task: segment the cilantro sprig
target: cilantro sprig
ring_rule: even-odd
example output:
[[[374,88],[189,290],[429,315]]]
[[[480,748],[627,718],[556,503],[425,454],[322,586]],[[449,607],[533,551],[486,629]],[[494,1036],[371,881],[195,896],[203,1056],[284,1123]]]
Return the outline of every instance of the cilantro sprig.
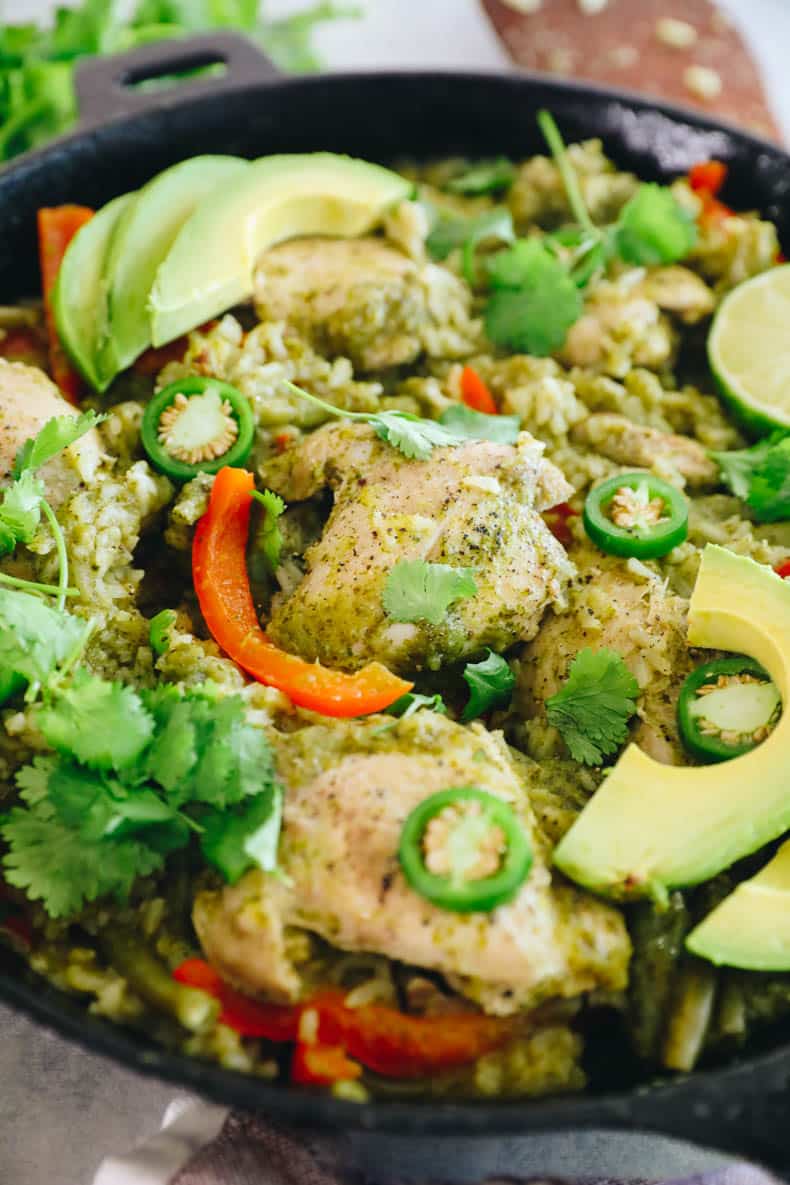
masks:
[[[456,435],[469,439],[485,440],[503,444],[516,444],[520,431],[520,417],[501,414],[493,415],[479,412],[462,404],[452,404],[443,411],[439,418],[439,423]]]
[[[60,416],[49,419],[36,436],[27,440],[17,454],[12,475],[14,480],[3,492],[0,502],[0,556],[12,553],[18,544],[31,542],[40,525],[42,516],[46,519],[55,541],[59,575],[57,587],[37,584],[0,573],[0,583],[19,588],[30,588],[56,594],[59,610],[64,608],[67,596],[78,596],[78,590],[68,588],[68,559],[63,533],[52,508],[46,499],[44,482],[36,474],[39,469],[90,431],[106,417],[87,411],[78,416]]]
[[[562,179],[574,223],[549,236],[519,240],[489,261],[489,282],[492,292],[484,312],[485,331],[494,344],[543,357],[562,347],[569,330],[584,310],[580,292],[617,256],[628,263],[644,266],[673,263],[685,257],[696,242],[696,225],[692,217],[677,202],[669,189],[655,184],[643,184],[623,208],[616,223],[601,228],[595,224],[586,205],[579,180],[555,120],[547,110],[539,111],[537,120]]]
[[[495,240],[506,243],[514,243],[515,235],[511,213],[506,207],[496,207],[477,216],[469,217],[441,213],[426,240],[426,247],[432,258],[440,262],[446,259],[455,248],[462,248],[462,264],[464,276],[470,286],[474,287],[477,281],[475,265],[475,255],[478,247],[484,242]]]
[[[283,544],[283,538],[280,526],[278,521],[286,509],[286,505],[283,499],[271,490],[267,489],[261,492],[253,490],[253,497],[260,502],[263,508],[263,518],[256,537],[256,541],[262,553],[270,572],[274,573],[280,563]]]
[[[468,196],[478,196],[502,191],[509,188],[515,180],[517,169],[507,157],[501,156],[489,161],[479,161],[448,181],[445,186],[447,191]]]
[[[509,700],[515,685],[515,677],[505,658],[489,649],[486,658],[476,663],[467,663],[463,672],[463,677],[469,688],[470,696],[461,716],[461,721],[466,723],[498,707],[504,706]]]
[[[790,519],[790,435],[780,431],[746,449],[723,452],[711,452],[711,456],[719,466],[723,479],[734,494],[746,502],[759,522],[772,522]]]
[[[605,757],[615,752],[626,739],[628,722],[636,710],[638,684],[619,654],[605,647],[597,651],[587,648],[578,653],[571,664],[565,684],[555,695],[546,700],[548,722],[558,729],[574,760],[586,765],[600,765]]]
[[[0,833],[9,848],[2,861],[6,880],[41,902],[52,917],[74,916],[86,902],[108,895],[125,901],[135,880],[160,869],[168,854],[189,844],[192,833],[198,835],[204,855],[229,881],[236,881],[249,867],[275,868],[281,812],[281,790],[276,779],[272,754],[264,732],[246,721],[244,702],[237,696],[220,698],[167,686],[141,693],[78,670],[69,684],[51,683],[35,716],[38,727],[55,752],[22,768],[16,776],[21,800],[0,822]]]
[[[33,687],[53,681],[56,675],[62,677],[76,662],[83,650],[93,629],[92,622],[76,617],[50,605],[28,591],[0,587],[0,668],[5,672],[15,672]]]
[[[549,355],[564,344],[569,328],[581,317],[583,302],[579,290],[563,264],[537,239],[523,239],[506,251],[498,253],[489,264],[489,282],[493,291],[485,307],[484,322],[487,335],[496,344],[538,356]]]
[[[389,573],[383,590],[383,603],[386,614],[394,621],[408,623],[423,621],[436,626],[443,621],[449,608],[458,601],[475,596],[478,591],[473,568],[456,568],[449,565],[428,562],[421,559],[411,560],[404,559],[397,562]]]
[[[286,381],[285,385],[289,390],[338,418],[367,423],[373,428],[377,436],[396,449],[409,459],[427,460],[435,447],[457,446],[465,442],[467,438],[451,431],[435,421],[421,418],[405,412],[395,410],[375,413],[358,413],[339,408],[307,392],[293,383]]]
[[[624,206],[616,223],[608,227],[599,227],[593,222],[586,205],[576,172],[554,118],[547,110],[540,110],[537,120],[561,176],[570,208],[581,234],[571,271],[580,264],[587,271],[586,256],[596,251],[602,264],[615,255],[630,263],[645,266],[674,263],[685,257],[695,244],[698,234],[693,216],[678,203],[669,189],[654,183],[643,183]]]

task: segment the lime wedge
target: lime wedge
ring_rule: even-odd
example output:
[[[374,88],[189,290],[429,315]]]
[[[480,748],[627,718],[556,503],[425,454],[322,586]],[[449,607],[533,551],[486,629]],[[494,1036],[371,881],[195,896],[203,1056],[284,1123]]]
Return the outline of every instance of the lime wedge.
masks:
[[[749,429],[762,434],[778,428],[790,429],[790,264],[773,268],[742,283],[727,295],[716,313],[708,340],[709,363],[721,395],[737,418]]]

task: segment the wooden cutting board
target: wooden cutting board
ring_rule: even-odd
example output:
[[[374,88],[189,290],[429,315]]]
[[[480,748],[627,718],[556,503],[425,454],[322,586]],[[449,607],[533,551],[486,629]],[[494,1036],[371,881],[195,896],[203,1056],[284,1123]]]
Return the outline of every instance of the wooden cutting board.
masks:
[[[737,30],[712,0],[480,0],[515,63],[527,69],[647,93],[673,103],[695,107],[716,118],[741,125],[773,140],[782,138],[768,103],[757,64]]]

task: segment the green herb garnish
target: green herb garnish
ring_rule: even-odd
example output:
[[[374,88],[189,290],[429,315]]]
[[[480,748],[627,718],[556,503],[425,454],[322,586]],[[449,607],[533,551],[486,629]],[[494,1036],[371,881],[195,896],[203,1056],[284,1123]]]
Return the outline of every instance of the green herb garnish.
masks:
[[[558,729],[574,760],[587,765],[600,765],[604,757],[615,752],[626,739],[628,722],[636,710],[636,701],[639,691],[638,684],[619,654],[609,649],[592,650],[588,648],[578,653],[571,664],[565,684],[555,695],[546,700],[548,722]]]
[[[724,480],[734,494],[746,502],[759,522],[771,522],[790,519],[790,435],[778,432],[747,449],[711,453],[712,458],[718,463]]]
[[[28,439],[17,454],[13,470],[13,483],[4,490],[0,504],[0,555],[11,554],[18,544],[31,542],[40,524],[42,514],[46,519],[54,539],[58,558],[59,574],[58,588],[54,590],[58,597],[58,608],[63,609],[67,595],[75,595],[77,591],[68,589],[68,561],[63,533],[52,509],[45,497],[45,485],[36,475],[36,471],[91,430],[105,418],[89,411],[77,416],[54,417],[47,421],[35,438]],[[7,583],[19,588],[30,587],[41,591],[47,587],[0,574],[0,583]]]
[[[263,731],[247,722],[245,705],[239,696],[218,698],[169,686],[141,693],[78,670],[70,684],[50,683],[35,722],[58,754],[38,758],[18,772],[17,780],[24,806],[14,807],[0,822],[0,833],[10,849],[2,859],[5,879],[42,903],[51,917],[72,916],[87,902],[109,894],[124,902],[136,878],[158,870],[169,853],[185,846],[194,832],[200,837],[205,857],[232,881],[252,866],[274,868],[282,802],[269,745]]]
[[[473,568],[458,568],[417,559],[398,561],[389,573],[384,587],[383,602],[385,611],[390,618],[399,622],[413,622],[424,621],[437,626],[443,621],[450,606],[458,601],[475,596],[478,591]]]
[[[267,489],[261,492],[253,491],[253,497],[260,502],[263,507],[263,518],[256,536],[256,543],[262,552],[270,572],[274,573],[280,564],[283,542],[282,534],[278,520],[287,508],[283,499],[272,491]]]
[[[491,161],[481,161],[471,166],[462,173],[448,181],[445,187],[448,191],[469,196],[476,196],[499,192],[510,187],[514,181],[517,171],[513,163],[507,157],[501,156]]]
[[[409,459],[427,460],[435,447],[458,446],[467,438],[450,431],[435,421],[421,418],[402,411],[387,411],[376,413],[357,413],[338,408],[310,394],[287,380],[284,385],[291,391],[336,417],[370,424],[380,438],[398,450]]]
[[[509,700],[515,685],[515,677],[507,661],[500,655],[489,649],[486,658],[476,663],[467,663],[462,675],[469,688],[470,694],[468,702],[461,716],[462,722],[466,723],[497,707],[504,706]]]
[[[485,307],[485,332],[495,344],[539,356],[547,356],[563,345],[569,329],[581,315],[583,304],[578,288],[561,262],[537,239],[525,239],[495,256],[489,264],[489,283],[494,290]]]
[[[426,241],[426,247],[432,258],[443,262],[455,248],[463,248],[463,269],[465,278],[471,287],[476,284],[475,255],[478,246],[485,241],[496,240],[511,244],[515,239],[511,212],[505,207],[496,207],[477,216],[469,218],[441,213]]]
[[[520,420],[519,416],[492,415],[476,411],[463,404],[452,404],[439,416],[439,422],[453,433],[466,439],[486,440],[503,444],[516,444],[520,430]]]
[[[667,188],[652,184],[642,185],[621,212],[619,220],[611,227],[597,227],[588,211],[576,173],[554,118],[545,110],[538,113],[538,121],[560,174],[575,224],[543,238],[522,239],[489,262],[489,282],[493,292],[484,310],[486,334],[494,344],[544,357],[562,347],[571,326],[579,319],[584,307],[578,292],[604,271],[609,260],[618,254],[626,262],[644,265],[674,262],[685,257],[696,241],[696,225]]]

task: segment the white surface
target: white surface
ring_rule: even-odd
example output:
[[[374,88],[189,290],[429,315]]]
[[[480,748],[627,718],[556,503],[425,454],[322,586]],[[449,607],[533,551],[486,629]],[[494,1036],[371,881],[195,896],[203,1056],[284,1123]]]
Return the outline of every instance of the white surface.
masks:
[[[0,1007],[0,1185],[87,1185],[104,1155],[125,1150],[156,1132],[173,1091],[164,1085],[137,1077],[118,1067],[88,1055],[31,1025],[28,1021]],[[333,69],[398,67],[457,66],[496,69],[508,62],[475,0],[367,0],[367,16],[362,20],[325,27],[319,44]],[[787,59],[790,42],[790,0],[725,0],[725,6],[744,29],[762,65],[776,109],[790,139],[790,72]],[[0,6],[3,21],[21,21],[45,14],[49,6],[42,0],[6,0]],[[692,1167],[688,1159],[652,1164],[645,1171],[679,1173]],[[519,1156],[511,1143],[513,1160],[534,1172],[544,1167],[529,1158],[536,1148],[533,1142]],[[279,13],[304,7],[310,0],[271,0],[270,11]],[[574,1138],[567,1136],[568,1168],[579,1164],[580,1151]],[[592,1176],[604,1162],[586,1147],[587,1167]],[[599,1137],[601,1150],[609,1141]]]

